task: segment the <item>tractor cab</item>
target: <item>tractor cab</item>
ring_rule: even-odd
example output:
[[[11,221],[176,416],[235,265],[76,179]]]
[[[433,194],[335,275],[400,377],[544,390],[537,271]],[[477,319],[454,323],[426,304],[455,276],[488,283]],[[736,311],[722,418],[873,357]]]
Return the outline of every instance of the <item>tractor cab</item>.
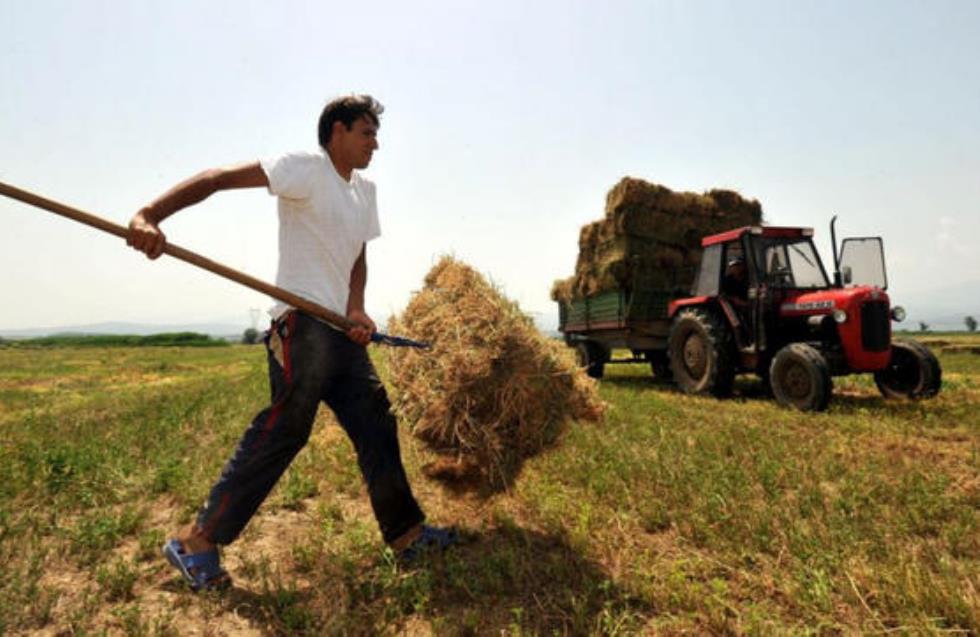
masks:
[[[834,237],[834,275],[829,278],[808,228],[750,226],[704,237],[701,265],[690,297],[673,301],[668,309],[673,323],[667,349],[675,380],[689,392],[729,393],[736,372],[754,372],[770,383],[777,400],[804,409],[823,409],[829,401],[832,375],[874,372],[880,388],[894,357],[890,321],[904,319],[904,310],[890,306],[881,238],[873,237],[845,239],[838,254]],[[917,392],[938,391],[938,370],[930,380],[928,372],[921,372]],[[938,368],[933,359],[920,365]]]
[[[832,285],[812,240],[812,229],[779,227],[744,227],[704,238],[701,265],[692,291],[693,297],[675,301],[670,310],[671,315],[682,308],[708,304],[720,311],[732,329],[732,339],[743,359],[740,367],[752,368],[764,362],[762,354],[790,335],[777,336],[771,333],[776,319],[801,318],[804,325],[809,316],[831,314],[835,308],[833,300],[827,297]]]

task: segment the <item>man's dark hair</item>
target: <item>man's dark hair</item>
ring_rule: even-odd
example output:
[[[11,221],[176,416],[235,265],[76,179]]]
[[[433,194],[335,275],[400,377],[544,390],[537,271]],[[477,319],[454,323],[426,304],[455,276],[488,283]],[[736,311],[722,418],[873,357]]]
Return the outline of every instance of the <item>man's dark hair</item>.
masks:
[[[320,145],[325,149],[331,138],[333,124],[338,121],[344,124],[346,129],[350,130],[354,122],[363,117],[367,117],[375,126],[379,125],[380,116],[384,110],[383,105],[369,95],[352,95],[337,98],[329,102],[324,108],[319,119],[318,128],[318,137]]]

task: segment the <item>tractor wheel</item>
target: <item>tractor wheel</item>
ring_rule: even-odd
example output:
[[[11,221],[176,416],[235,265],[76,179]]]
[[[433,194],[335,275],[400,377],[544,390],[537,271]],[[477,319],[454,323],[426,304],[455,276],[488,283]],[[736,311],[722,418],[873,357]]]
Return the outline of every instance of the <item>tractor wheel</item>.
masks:
[[[822,411],[826,409],[832,394],[832,380],[826,360],[822,354],[812,346],[802,343],[792,343],[779,350],[772,361],[769,373],[770,385],[774,396],[779,404],[803,411]]]
[[[667,351],[647,351],[646,356],[650,363],[651,370],[656,380],[661,381],[670,381],[672,377],[670,362]]]
[[[607,359],[604,348],[597,344],[590,341],[582,341],[575,346],[578,365],[586,370],[587,375],[596,379],[601,379],[604,374],[604,366]]]
[[[671,372],[676,383],[687,394],[709,394],[719,397],[730,395],[734,381],[735,370],[733,355],[732,334],[728,325],[714,313],[701,309],[687,309],[680,312],[673,321],[668,340],[668,354]]]
[[[882,395],[888,398],[903,398],[910,399],[931,398],[938,394],[941,384],[941,368],[939,362],[929,349],[920,343],[910,340],[896,340],[892,342],[891,357],[887,367],[874,374],[875,381]]]

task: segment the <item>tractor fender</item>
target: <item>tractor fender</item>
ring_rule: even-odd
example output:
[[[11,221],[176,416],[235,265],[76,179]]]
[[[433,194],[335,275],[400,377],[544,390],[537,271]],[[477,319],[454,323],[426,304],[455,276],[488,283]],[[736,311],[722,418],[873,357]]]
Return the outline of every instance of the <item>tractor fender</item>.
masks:
[[[695,306],[701,306],[708,305],[711,300],[716,297],[706,296],[700,296],[694,297],[673,300],[668,305],[668,319],[673,320],[678,312],[682,309]]]
[[[677,313],[683,309],[703,309],[707,311],[713,312],[724,317],[730,328],[737,333],[739,327],[741,323],[736,311],[728,300],[720,296],[700,296],[677,300],[670,303],[668,309],[668,317],[672,322],[676,317]]]

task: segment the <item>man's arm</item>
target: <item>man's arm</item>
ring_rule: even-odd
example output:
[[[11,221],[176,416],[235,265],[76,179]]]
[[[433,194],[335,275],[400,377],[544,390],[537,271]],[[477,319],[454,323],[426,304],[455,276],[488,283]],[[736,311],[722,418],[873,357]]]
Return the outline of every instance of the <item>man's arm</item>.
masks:
[[[127,244],[144,253],[153,260],[161,255],[166,244],[166,237],[159,228],[159,223],[179,210],[202,201],[217,191],[242,188],[269,187],[268,179],[259,162],[252,162],[244,164],[206,170],[176,185],[151,203],[140,210],[130,221]]]
[[[364,295],[367,278],[366,251],[366,244],[363,244],[361,252],[354,264],[350,273],[349,294],[347,306],[347,317],[362,327],[355,327],[347,332],[348,336],[356,342],[366,346],[369,342],[371,334],[377,330],[376,326],[364,310]]]

